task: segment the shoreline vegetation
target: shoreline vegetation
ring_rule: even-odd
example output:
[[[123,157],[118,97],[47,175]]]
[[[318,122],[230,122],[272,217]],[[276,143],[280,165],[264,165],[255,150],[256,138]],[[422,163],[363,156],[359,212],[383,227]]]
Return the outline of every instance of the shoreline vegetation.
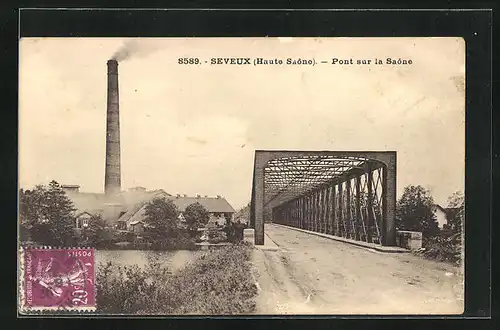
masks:
[[[143,269],[136,266],[121,266],[109,262],[98,266],[97,273],[97,299],[98,313],[102,314],[171,315],[226,315],[249,314],[255,312],[255,303],[254,299],[257,293],[257,288],[249,275],[251,271],[250,259],[253,248],[251,244],[243,242],[207,251],[199,256],[194,262],[189,263],[183,268],[172,274],[168,268],[161,265],[160,257],[156,256],[149,258],[147,266]]]

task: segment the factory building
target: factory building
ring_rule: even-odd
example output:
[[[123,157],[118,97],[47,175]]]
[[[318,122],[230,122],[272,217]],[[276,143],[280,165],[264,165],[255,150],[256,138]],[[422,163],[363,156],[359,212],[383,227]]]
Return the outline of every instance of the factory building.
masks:
[[[235,212],[234,208],[229,203],[226,199],[221,196],[212,197],[206,196],[198,196],[192,197],[185,195],[179,195],[173,196],[169,194],[156,193],[149,198],[142,200],[129,208],[131,209],[118,218],[116,224],[119,229],[134,231],[142,231],[139,228],[144,225],[146,217],[146,206],[148,202],[155,198],[165,198],[172,201],[180,213],[179,216],[179,222],[182,224],[185,220],[184,213],[187,207],[194,203],[199,203],[209,212],[210,216],[209,223],[218,226],[223,226],[227,220],[232,220]]]
[[[235,211],[223,196],[210,197],[206,196],[202,197],[198,195],[193,197],[178,194],[174,197],[163,190],[148,190],[143,187],[135,187],[122,192],[121,185],[120,123],[118,73],[118,62],[110,59],[107,63],[107,100],[106,123],[106,143],[105,168],[104,193],[93,193],[81,192],[79,185],[62,185],[62,188],[73,202],[77,211],[75,227],[79,229],[88,225],[93,215],[100,214],[108,224],[125,230],[138,231],[142,230],[145,216],[144,212],[146,204],[156,198],[164,198],[172,200],[180,212],[179,219],[181,223],[185,220],[183,213],[188,205],[197,202],[204,206],[210,214],[210,223],[224,224],[227,219],[232,219]]]
[[[133,188],[114,196],[115,203],[110,203],[106,194],[90,193],[81,192],[77,189],[73,188],[69,189],[67,185],[62,185],[63,188],[68,196],[74,203],[76,210],[76,221],[75,228],[80,229],[91,221],[91,216],[97,214],[101,215],[105,219],[109,226],[114,226],[121,230],[140,231],[145,221],[145,208],[148,203],[157,198],[164,198],[172,201],[180,213],[179,220],[181,224],[185,221],[184,214],[186,209],[190,204],[197,203],[201,204],[210,214],[210,218],[209,223],[215,226],[223,226],[227,220],[232,220],[235,213],[234,209],[226,199],[220,195],[213,197],[196,195],[195,197],[178,194],[174,196],[165,192],[164,190],[150,190]]]

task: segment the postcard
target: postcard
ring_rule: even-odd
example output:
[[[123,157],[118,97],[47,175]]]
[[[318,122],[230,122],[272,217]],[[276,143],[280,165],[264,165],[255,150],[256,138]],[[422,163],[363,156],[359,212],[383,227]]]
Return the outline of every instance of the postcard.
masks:
[[[289,37],[199,38],[21,38],[19,48],[19,276],[18,299],[20,315],[114,315],[458,315],[464,313],[465,41],[456,37],[380,38],[296,38]]]

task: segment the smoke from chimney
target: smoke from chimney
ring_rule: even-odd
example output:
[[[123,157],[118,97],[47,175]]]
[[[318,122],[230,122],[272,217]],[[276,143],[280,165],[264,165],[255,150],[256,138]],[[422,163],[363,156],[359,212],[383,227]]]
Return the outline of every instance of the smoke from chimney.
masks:
[[[120,136],[119,113],[118,65],[117,60],[110,60],[107,62],[108,70],[108,80],[107,103],[107,115],[106,138],[106,155],[105,178],[105,194],[114,194],[120,192],[121,188],[121,175],[120,152]]]
[[[131,39],[124,42],[122,46],[115,52],[111,59],[118,62],[122,62],[133,57],[141,57],[146,56],[156,51],[160,48],[159,44],[157,40],[141,39],[139,40],[135,39]]]

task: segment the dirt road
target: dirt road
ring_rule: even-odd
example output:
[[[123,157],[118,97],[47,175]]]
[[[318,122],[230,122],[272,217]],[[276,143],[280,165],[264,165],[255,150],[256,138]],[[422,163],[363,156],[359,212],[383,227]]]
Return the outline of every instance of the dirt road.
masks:
[[[271,251],[256,249],[253,257],[254,275],[260,289],[257,299],[257,313],[262,314],[457,314],[463,313],[463,275],[459,268],[443,263],[426,260],[408,253],[400,254],[378,252],[274,225],[265,225],[266,239],[272,239],[280,248],[276,251]]]

